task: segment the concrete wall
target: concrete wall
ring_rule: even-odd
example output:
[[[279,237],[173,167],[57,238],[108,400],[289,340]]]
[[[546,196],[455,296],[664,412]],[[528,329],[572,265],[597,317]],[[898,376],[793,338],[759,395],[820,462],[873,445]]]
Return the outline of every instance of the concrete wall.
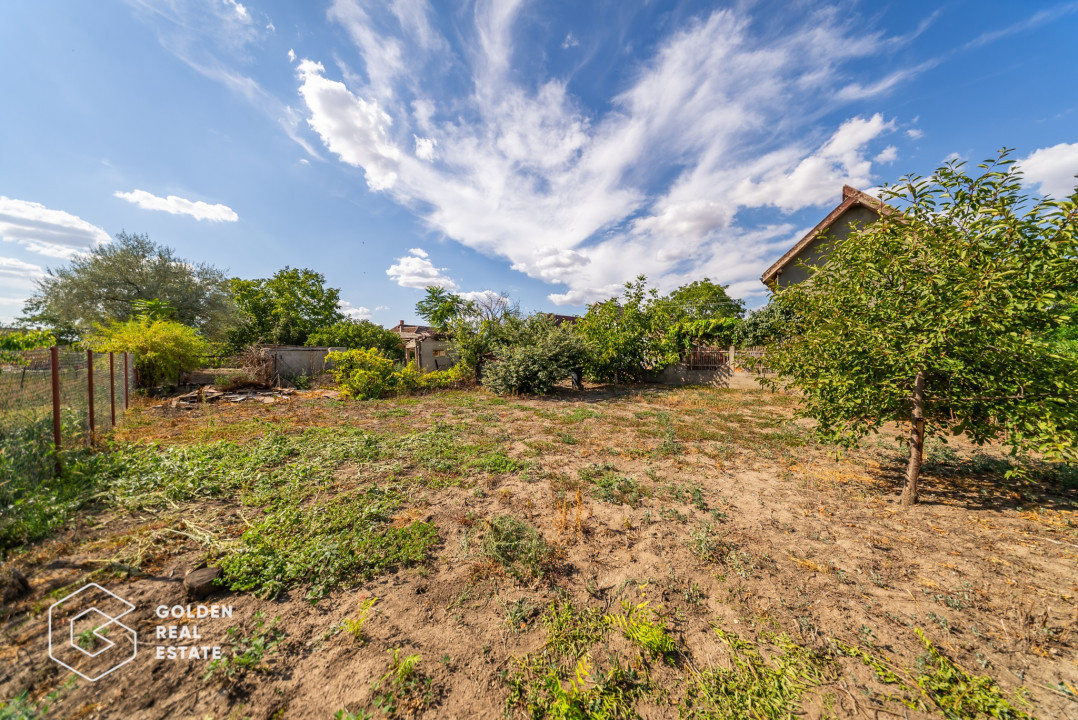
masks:
[[[826,260],[828,245],[836,241],[843,241],[851,234],[854,224],[858,228],[862,228],[878,219],[878,215],[875,211],[860,205],[855,205],[845,212],[833,223],[827,236],[816,238],[786,265],[779,274],[777,282],[780,289],[806,280],[809,275],[807,269],[797,264],[799,260],[810,266],[819,266]]]
[[[449,342],[437,339],[429,338],[416,341],[420,369],[426,372],[437,370],[443,370],[453,366],[456,361],[449,355]]]
[[[270,369],[274,376],[285,379],[298,375],[305,375],[312,377],[319,374],[333,366],[326,359],[329,351],[345,351],[345,347],[313,347],[281,346],[279,347],[266,347],[263,351],[270,364]]]
[[[675,364],[667,367],[651,381],[662,384],[671,385],[699,385],[737,389],[760,389],[761,387],[756,380],[757,375],[740,369],[732,370],[728,366],[712,369],[689,369],[681,365]]]

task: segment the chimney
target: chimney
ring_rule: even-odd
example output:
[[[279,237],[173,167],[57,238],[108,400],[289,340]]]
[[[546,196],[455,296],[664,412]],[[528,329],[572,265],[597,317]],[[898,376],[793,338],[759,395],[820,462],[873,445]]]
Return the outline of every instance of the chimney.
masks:
[[[399,322],[398,328],[402,331],[404,326],[404,322],[405,321],[401,320]]]

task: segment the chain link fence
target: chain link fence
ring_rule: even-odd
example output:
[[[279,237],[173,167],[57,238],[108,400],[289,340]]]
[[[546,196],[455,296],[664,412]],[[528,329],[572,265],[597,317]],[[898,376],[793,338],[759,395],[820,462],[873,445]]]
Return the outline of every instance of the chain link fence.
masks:
[[[58,471],[65,455],[82,450],[97,441],[113,428],[127,408],[135,387],[133,355],[126,353],[98,353],[52,348],[4,354],[0,361],[0,511],[19,501],[19,488],[40,482]]]

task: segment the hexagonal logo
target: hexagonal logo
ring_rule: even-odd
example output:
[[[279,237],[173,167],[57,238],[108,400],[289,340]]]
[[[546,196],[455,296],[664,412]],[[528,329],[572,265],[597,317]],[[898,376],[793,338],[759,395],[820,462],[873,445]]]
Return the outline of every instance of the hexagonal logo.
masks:
[[[118,620],[136,609],[134,605],[95,583],[90,583],[53,604],[49,609],[49,656],[57,663],[91,682],[98,680],[134,659],[137,652],[137,633]]]

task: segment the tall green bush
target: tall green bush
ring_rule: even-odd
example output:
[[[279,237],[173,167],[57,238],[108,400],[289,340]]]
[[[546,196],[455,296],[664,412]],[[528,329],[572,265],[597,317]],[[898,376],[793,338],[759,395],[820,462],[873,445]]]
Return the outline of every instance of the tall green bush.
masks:
[[[670,305],[662,300],[655,289],[647,287],[646,277],[641,275],[633,282],[627,283],[622,297],[593,305],[583,319],[576,324],[575,329],[591,348],[584,367],[589,378],[599,382],[639,381],[649,374],[679,360],[679,350],[666,333],[673,319]]]
[[[486,364],[483,375],[483,384],[495,392],[506,394],[528,393],[545,394],[558,382],[568,377],[573,369],[582,366],[589,353],[589,344],[568,326],[557,326],[547,315],[537,314],[520,321],[511,322],[491,348],[495,359]]]
[[[97,352],[133,352],[140,387],[153,387],[177,382],[182,372],[196,368],[202,357],[210,352],[210,345],[195,329],[171,320],[155,320],[148,317],[142,317],[98,327],[96,332],[86,340],[85,345]]]

